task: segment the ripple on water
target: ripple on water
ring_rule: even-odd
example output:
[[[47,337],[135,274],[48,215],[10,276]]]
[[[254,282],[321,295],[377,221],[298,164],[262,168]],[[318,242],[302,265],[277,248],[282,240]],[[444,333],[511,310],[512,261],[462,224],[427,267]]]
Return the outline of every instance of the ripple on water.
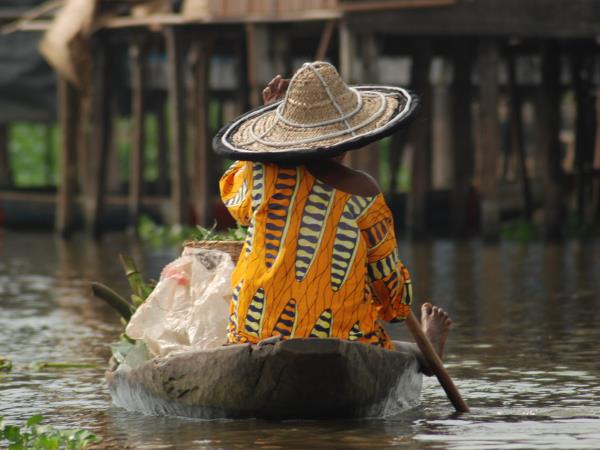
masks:
[[[600,341],[597,313],[600,309],[600,245],[596,243],[547,247],[514,245],[484,246],[477,242],[459,244],[448,241],[414,245],[403,243],[402,253],[414,279],[415,298],[434,298],[456,317],[447,349],[448,368],[464,398],[470,402],[473,413],[461,416],[454,415],[446,397],[435,379],[425,379],[422,405],[397,416],[379,420],[312,422],[226,421],[202,421],[179,418],[148,417],[112,407],[103,379],[103,368],[35,373],[26,368],[30,362],[53,360],[105,364],[108,356],[107,344],[122,332],[117,316],[89,295],[89,282],[94,279],[121,288],[127,285],[116,264],[118,252],[135,253],[154,278],[174,252],[151,253],[120,236],[108,236],[101,246],[80,241],[58,245],[52,236],[7,233],[3,238],[0,266],[0,353],[11,357],[18,367],[13,373],[0,376],[0,412],[9,422],[22,420],[33,414],[43,413],[51,424],[67,427],[87,427],[105,439],[102,448],[169,449],[276,448],[295,449],[385,449],[389,448],[446,449],[597,449],[600,441],[600,382],[596,343]],[[407,336],[399,324],[392,332]]]

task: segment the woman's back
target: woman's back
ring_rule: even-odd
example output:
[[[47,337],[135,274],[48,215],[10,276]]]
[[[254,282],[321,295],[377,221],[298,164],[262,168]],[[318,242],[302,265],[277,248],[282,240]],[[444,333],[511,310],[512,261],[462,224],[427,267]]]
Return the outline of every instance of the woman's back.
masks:
[[[381,194],[374,188],[375,184],[363,183],[350,190],[358,179],[343,170],[329,177],[322,167],[283,167],[273,164],[236,162],[224,175],[221,181],[221,191],[224,202],[237,221],[249,227],[247,239],[232,280],[234,295],[230,307],[229,342],[254,342],[276,335],[286,338],[297,337],[334,337],[392,347],[389,339],[376,319],[391,320],[405,317],[408,312],[406,304],[410,302],[410,285],[408,273],[397,257],[392,217]],[[345,191],[330,185],[343,186]]]

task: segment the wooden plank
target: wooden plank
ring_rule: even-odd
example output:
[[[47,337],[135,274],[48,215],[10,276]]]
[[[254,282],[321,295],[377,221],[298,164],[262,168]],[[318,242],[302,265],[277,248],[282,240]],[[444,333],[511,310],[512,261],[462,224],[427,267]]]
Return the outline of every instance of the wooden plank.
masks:
[[[350,28],[357,31],[404,35],[470,36],[474,35],[485,36],[561,37],[567,38],[580,37],[594,38],[598,33],[598,24],[600,20],[600,9],[596,0],[484,0],[476,1],[461,1],[452,7],[411,9],[354,14],[346,14]]]
[[[56,200],[55,230],[63,237],[69,237],[73,230],[74,218],[74,213],[73,209],[77,185],[77,153],[79,118],[79,102],[76,90],[66,79],[59,77],[58,82],[58,90],[59,124],[61,139],[59,155],[59,168],[58,189]]]
[[[111,88],[112,68],[110,62],[110,50],[106,42],[99,36],[93,42],[94,62],[92,91],[91,130],[91,141],[90,145],[91,153],[90,181],[91,185],[84,211],[86,229],[93,237],[98,238],[102,233],[101,222],[105,206],[107,171],[110,150],[112,146],[110,142],[112,138],[112,112],[111,103],[112,95]]]
[[[134,42],[130,43],[129,53],[131,77],[131,100],[132,122],[132,146],[130,158],[129,199],[129,214],[130,226],[135,230],[140,217],[141,210],[141,202],[143,194],[144,186],[145,144],[145,131],[144,127],[145,111],[144,91],[145,87],[144,71],[145,63],[145,47],[138,37],[134,37]]]
[[[341,9],[347,13],[365,12],[374,11],[387,11],[397,9],[429,8],[433,7],[452,6],[456,4],[458,0],[389,0],[387,1],[362,1],[346,2],[342,1]]]
[[[472,102],[472,95],[471,74],[473,67],[473,47],[470,43],[460,39],[455,44],[453,51],[454,69],[454,78],[452,104],[453,176],[454,180],[452,196],[452,223],[454,234],[458,236],[465,236],[470,232],[471,222],[469,215],[469,194],[472,187],[475,161],[474,152],[472,116],[471,106]]]
[[[173,211],[170,219],[171,224],[187,224],[189,220],[188,202],[189,190],[187,151],[187,126],[185,102],[183,42],[182,31],[175,27],[168,27],[165,31],[166,48],[168,60],[167,74],[168,94],[171,105],[169,121],[171,132],[171,194]]]
[[[481,166],[479,175],[481,200],[481,221],[483,237],[488,241],[493,241],[499,239],[500,227],[500,216],[497,169],[500,155],[500,133],[498,111],[499,83],[498,77],[500,58],[499,46],[497,42],[490,40],[480,41],[479,50],[479,59],[480,123]]]
[[[191,96],[193,100],[192,121],[193,136],[192,171],[192,202],[197,223],[203,226],[209,226],[212,221],[211,203],[212,199],[211,178],[212,168],[211,163],[210,136],[208,119],[209,95],[209,78],[210,60],[212,43],[205,37],[196,35],[191,50],[192,74],[192,91]]]
[[[432,55],[432,42],[426,38],[417,42],[413,58],[411,78],[411,88],[420,95],[421,103],[419,114],[419,120],[413,123],[409,132],[409,137],[413,151],[411,173],[411,190],[408,196],[406,214],[406,225],[409,235],[414,239],[419,239],[425,236],[428,230],[427,216],[428,212],[427,206],[432,183],[432,155],[431,136],[432,90],[429,77]]]
[[[8,128],[7,124],[0,124],[0,189],[6,189],[10,188],[13,184],[12,173],[9,154],[9,137]]]
[[[564,189],[563,182],[564,176],[561,164],[561,146],[559,135],[561,126],[560,111],[560,73],[561,69],[559,44],[554,41],[548,41],[543,43],[541,51],[542,63],[542,81],[538,89],[536,99],[537,131],[536,170],[543,181],[544,203],[544,237],[548,240],[556,240],[561,238],[563,233],[562,226],[564,220],[565,208]]]

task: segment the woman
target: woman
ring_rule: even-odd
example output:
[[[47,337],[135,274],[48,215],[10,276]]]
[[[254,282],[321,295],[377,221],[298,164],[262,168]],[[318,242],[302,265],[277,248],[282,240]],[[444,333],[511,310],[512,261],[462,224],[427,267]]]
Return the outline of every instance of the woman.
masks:
[[[389,349],[407,349],[418,353],[414,345],[393,343],[379,321],[392,322],[402,320],[410,313],[411,293],[410,275],[398,257],[392,215],[375,181],[369,175],[342,165],[346,151],[362,147],[399,129],[414,112],[417,100],[404,89],[393,87],[348,87],[331,64],[320,62],[303,64],[289,82],[277,76],[262,93],[268,105],[245,114],[219,132],[212,144],[218,153],[237,160],[222,177],[220,184],[222,199],[235,219],[241,224],[249,227],[247,239],[232,280],[233,292],[227,338],[230,343],[255,342],[275,336],[283,338],[336,338],[376,345]],[[441,309],[425,304],[422,310],[424,329],[441,355],[450,324],[448,317]],[[283,100],[270,104],[285,93]]]

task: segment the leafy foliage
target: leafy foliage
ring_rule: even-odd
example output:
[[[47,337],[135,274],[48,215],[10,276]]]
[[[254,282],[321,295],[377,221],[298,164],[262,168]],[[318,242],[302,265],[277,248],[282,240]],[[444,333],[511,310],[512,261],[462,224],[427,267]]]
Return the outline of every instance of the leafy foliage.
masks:
[[[42,425],[43,415],[34,415],[27,420],[25,424],[21,426],[4,424],[3,417],[0,416],[0,445],[7,444],[7,450],[24,450],[28,449],[43,450],[54,450],[63,449],[72,450],[85,449],[89,444],[101,442],[101,439],[92,433],[84,429],[59,429],[49,425]]]

